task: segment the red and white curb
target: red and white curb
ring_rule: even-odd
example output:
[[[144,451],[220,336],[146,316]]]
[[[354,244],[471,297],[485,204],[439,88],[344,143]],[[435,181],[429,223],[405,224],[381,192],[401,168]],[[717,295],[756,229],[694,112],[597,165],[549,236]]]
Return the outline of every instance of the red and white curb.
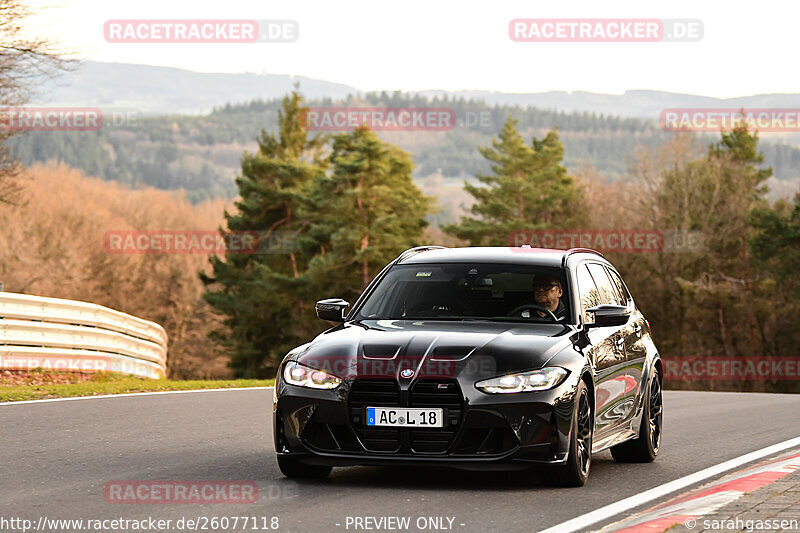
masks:
[[[798,453],[786,451],[800,449],[800,437],[796,437],[745,454],[682,477],[633,495],[541,531],[538,533],[570,533],[587,529],[592,525],[604,522],[614,517],[643,506],[651,502],[661,501],[669,495],[696,485],[736,469],[779,453]]]
[[[706,516],[738,499],[745,494],[767,486],[800,469],[800,452],[789,456],[771,460],[724,477],[714,483],[679,496],[646,511],[601,529],[602,532],[638,532],[659,533],[681,523],[693,529],[697,517]]]

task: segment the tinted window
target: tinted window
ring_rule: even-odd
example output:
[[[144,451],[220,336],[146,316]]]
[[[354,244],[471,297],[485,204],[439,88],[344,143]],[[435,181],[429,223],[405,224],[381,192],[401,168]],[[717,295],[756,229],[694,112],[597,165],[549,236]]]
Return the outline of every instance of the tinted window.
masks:
[[[628,300],[632,298],[617,272],[612,269],[606,268],[611,278],[618,290],[621,296],[624,303],[621,305],[627,305]]]
[[[608,275],[604,266],[596,263],[590,263],[588,267],[596,286],[601,304],[625,305]]]
[[[519,307],[537,304],[533,286],[544,283],[554,288],[553,293],[558,302],[558,284],[563,292],[560,298],[565,308],[564,316],[569,317],[568,311],[569,299],[564,269],[498,264],[443,264],[421,264],[395,265],[383,278],[358,312],[357,318],[378,320],[419,319],[460,320],[466,318],[491,318],[504,317]],[[526,313],[531,321],[549,322],[550,318],[541,320],[532,313]]]
[[[578,269],[577,276],[583,317],[585,322],[590,322],[589,318],[587,318],[586,309],[593,307],[601,303],[598,291],[595,285],[594,281],[587,268],[586,264],[582,264]]]

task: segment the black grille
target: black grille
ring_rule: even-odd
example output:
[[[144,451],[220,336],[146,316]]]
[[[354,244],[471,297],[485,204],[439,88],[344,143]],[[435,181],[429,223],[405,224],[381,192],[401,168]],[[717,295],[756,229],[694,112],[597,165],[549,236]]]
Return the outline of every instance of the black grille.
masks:
[[[368,428],[365,423],[366,406],[379,407],[390,407],[399,405],[400,397],[400,391],[396,382],[392,380],[361,380],[354,381],[349,394],[350,412],[354,430],[367,450],[382,452],[395,452],[399,450],[400,444],[400,430],[392,428]]]
[[[444,407],[445,419],[444,427],[430,430],[411,430],[411,447],[415,453],[444,453],[449,447],[459,427],[458,425],[462,414],[462,401],[460,388],[456,381],[444,380],[420,380],[413,385],[410,392],[411,407]]]
[[[349,397],[351,420],[355,431],[368,451],[412,453],[445,453],[451,445],[458,429],[463,410],[461,392],[457,382],[453,380],[420,380],[413,384],[410,392],[402,392],[394,380],[362,380],[354,381]],[[443,408],[445,417],[444,427],[427,429],[387,428],[366,427],[364,418],[367,406],[380,407],[430,407]]]

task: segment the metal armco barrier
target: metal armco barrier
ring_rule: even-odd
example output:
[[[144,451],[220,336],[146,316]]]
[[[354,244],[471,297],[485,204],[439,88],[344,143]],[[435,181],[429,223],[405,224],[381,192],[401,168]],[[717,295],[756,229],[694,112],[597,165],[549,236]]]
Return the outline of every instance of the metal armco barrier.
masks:
[[[159,324],[91,303],[4,292],[0,292],[0,369],[27,370],[38,368],[63,371],[84,372],[110,371],[152,378],[164,377],[166,372],[167,334]]]

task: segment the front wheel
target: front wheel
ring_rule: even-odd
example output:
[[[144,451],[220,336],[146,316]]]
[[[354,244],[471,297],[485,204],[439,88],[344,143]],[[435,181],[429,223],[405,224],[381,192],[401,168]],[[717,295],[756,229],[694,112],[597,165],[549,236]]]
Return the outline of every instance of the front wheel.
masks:
[[[594,420],[586,384],[580,380],[576,396],[576,409],[573,416],[570,439],[570,444],[567,462],[562,465],[554,465],[546,469],[544,482],[549,485],[565,487],[578,487],[583,486],[588,478],[591,465],[592,441],[594,425]]]
[[[332,467],[328,466],[308,465],[301,462],[295,457],[289,456],[277,455],[278,466],[283,475],[288,478],[325,478],[331,473]]]
[[[646,401],[644,406],[638,438],[620,444],[611,448],[611,452],[614,459],[619,462],[635,462],[642,463],[654,461],[658,453],[661,441],[663,405],[661,383],[659,376],[656,372],[646,388]]]

